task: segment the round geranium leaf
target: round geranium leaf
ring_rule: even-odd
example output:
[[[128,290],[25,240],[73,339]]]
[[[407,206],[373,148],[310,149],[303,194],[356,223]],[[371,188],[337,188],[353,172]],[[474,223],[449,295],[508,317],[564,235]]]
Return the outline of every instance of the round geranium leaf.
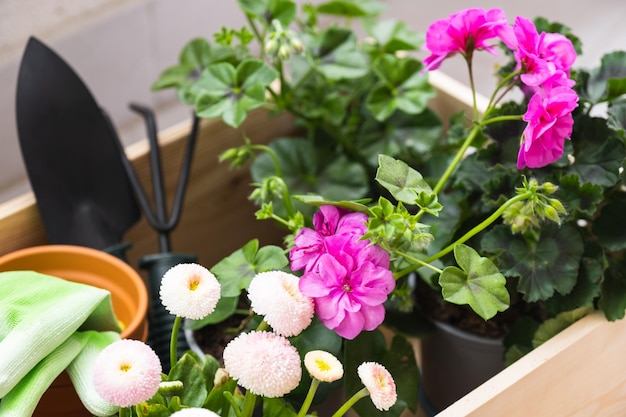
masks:
[[[486,233],[481,240],[483,250],[496,254],[498,262],[505,275],[519,277],[518,290],[523,294],[526,301],[535,301],[548,299],[556,292],[563,294],[570,293],[577,281],[581,259],[584,249],[583,241],[578,231],[572,225],[564,224],[560,227],[552,223],[542,225],[540,233],[533,237],[518,235],[512,235],[509,228],[505,226],[498,226]]]
[[[488,320],[499,312],[507,309],[510,302],[510,297],[506,287],[506,279],[489,259],[482,257],[472,248],[463,244],[455,245],[454,254],[457,262],[461,268],[451,266],[444,269],[439,279],[439,283],[442,288],[442,294],[445,300],[460,305],[467,304],[484,319]]]
[[[624,232],[626,224],[623,214],[626,209],[626,199],[617,199],[611,201],[605,206],[601,210],[599,215],[593,223],[593,232],[598,238],[600,244],[610,250],[614,251],[626,249],[626,236]]]

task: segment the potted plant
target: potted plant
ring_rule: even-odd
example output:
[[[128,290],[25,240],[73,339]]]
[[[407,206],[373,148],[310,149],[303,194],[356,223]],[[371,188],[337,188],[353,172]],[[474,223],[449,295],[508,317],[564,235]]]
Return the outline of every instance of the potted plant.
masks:
[[[288,101],[281,102],[280,98],[299,97],[294,103],[300,106],[309,102],[283,86],[303,73],[308,80],[297,86],[308,84],[309,75],[318,81],[322,75],[331,75],[329,88],[324,91],[318,82],[308,86],[308,95],[323,90],[328,99],[318,103],[328,103],[328,107],[316,104],[294,114],[315,146],[304,146],[302,151],[293,150],[291,142],[274,145],[275,150],[247,143],[224,154],[225,159],[241,164],[261,150],[268,152],[256,158],[252,171],[260,172],[253,195],[262,207],[258,214],[259,218],[272,218],[286,227],[290,259],[286,258],[284,249],[277,246],[261,246],[252,241],[211,268],[221,286],[220,295],[227,294],[231,300],[216,307],[209,320],[218,315],[226,316],[233,312],[233,300],[250,289],[251,281],[263,270],[286,269],[289,261],[291,270],[304,270],[297,290],[312,298],[319,299],[330,295],[321,291],[320,280],[329,288],[332,283],[319,273],[318,261],[322,262],[324,270],[332,270],[334,278],[341,277],[346,278],[335,260],[346,270],[350,271],[350,280],[334,288],[344,290],[358,283],[350,281],[358,275],[354,269],[350,270],[345,265],[362,265],[364,260],[369,262],[367,267],[379,280],[374,291],[361,291],[376,301],[359,299],[360,311],[368,311],[367,318],[353,314],[355,310],[343,310],[344,316],[338,316],[337,311],[320,310],[326,305],[338,305],[319,301],[316,323],[298,336],[306,342],[300,351],[303,355],[310,340],[327,346],[336,341],[340,341],[336,349],[342,353],[345,369],[346,392],[348,396],[361,389],[354,372],[361,360],[380,360],[389,369],[397,388],[398,400],[389,412],[393,415],[398,414],[406,407],[415,407],[417,392],[417,369],[410,360],[412,350],[403,334],[396,335],[391,343],[391,350],[386,349],[384,337],[376,329],[382,313],[388,323],[404,332],[415,323],[415,316],[425,304],[414,294],[424,288],[429,300],[433,294],[445,300],[444,304],[467,303],[483,317],[495,314],[500,310],[510,310],[510,300],[526,293],[517,291],[513,284],[523,280],[517,277],[513,268],[507,266],[506,253],[500,252],[495,244],[488,245],[487,236],[513,241],[522,234],[526,243],[542,236],[536,230],[538,219],[543,218],[545,226],[551,221],[565,225],[569,220],[568,216],[575,212],[562,201],[563,183],[556,183],[566,177],[554,170],[555,178],[537,174],[558,167],[580,170],[581,166],[576,164],[592,153],[582,152],[583,158],[568,157],[576,152],[575,144],[572,153],[567,148],[563,148],[563,159],[558,159],[539,169],[523,167],[526,178],[524,182],[521,171],[514,173],[513,194],[509,194],[510,184],[496,182],[488,186],[503,185],[503,198],[495,208],[492,203],[479,201],[475,196],[485,194],[484,189],[472,182],[479,177],[471,175],[472,164],[480,165],[481,158],[492,157],[486,167],[488,179],[496,178],[500,170],[506,171],[506,163],[513,160],[516,170],[520,136],[516,135],[517,142],[511,147],[500,146],[496,128],[511,123],[520,123],[520,117],[529,107],[516,108],[513,104],[502,105],[501,95],[495,95],[487,108],[474,107],[469,126],[463,117],[458,118],[441,142],[437,139],[431,143],[419,141],[421,135],[411,136],[410,145],[417,148],[405,155],[393,140],[403,130],[405,118],[397,116],[414,110],[409,104],[419,100],[414,97],[406,101],[401,100],[404,92],[415,92],[411,87],[421,83],[419,72],[423,67],[410,58],[404,61],[400,50],[415,48],[415,43],[406,41],[406,36],[415,39],[400,25],[374,26],[377,40],[365,45],[366,54],[358,54],[352,36],[341,30],[313,30],[301,38],[285,29],[296,6],[289,2],[248,2],[239,2],[261,34],[266,30],[269,37],[278,43],[268,44],[268,52],[281,52],[281,46],[293,47],[289,55],[299,49],[301,40],[305,54],[311,54],[312,61],[307,63],[302,57],[294,57],[295,69],[291,72],[272,71],[267,65],[244,54],[249,59],[241,59],[243,51],[239,44],[232,45],[233,39],[239,39],[245,44],[250,37],[245,30],[235,31],[225,30],[218,37],[218,46],[197,40],[184,50],[180,65],[165,72],[157,86],[177,86],[184,100],[199,104],[199,109],[205,116],[222,115],[227,123],[236,124],[247,109],[268,104],[272,109],[281,109]],[[214,411],[225,404],[217,405],[203,395],[181,394],[180,384],[175,383],[176,375],[159,389],[175,389],[147,399],[147,403],[160,405],[162,414],[178,413],[185,414],[185,405],[192,401],[209,400],[201,405]],[[564,87],[572,89],[570,78],[576,80],[576,90],[582,86],[598,95],[598,86],[608,85],[607,94],[613,110],[618,109],[619,102],[614,100],[616,94],[620,94],[620,80],[608,80],[611,76],[604,65],[605,70],[601,70],[588,77],[582,72],[568,71]],[[486,17],[478,11],[478,18],[482,17],[487,26],[469,25],[468,30],[480,29],[480,36],[497,38],[496,28],[501,29],[498,33],[515,54],[519,54],[522,43],[514,31],[510,32],[507,25],[490,25],[499,19],[497,11],[490,11]],[[336,197],[327,195],[320,186],[328,183],[319,180],[340,170],[333,184],[363,177],[358,173],[365,173],[364,190],[358,198],[368,196],[374,200],[360,200],[343,193]],[[307,8],[308,18],[302,22],[315,23],[316,12],[341,12],[356,16],[376,12],[376,3],[330,2],[315,8]],[[216,365],[212,360],[200,358],[189,353],[178,359],[181,378],[203,368],[207,373],[201,378],[198,374],[189,378],[182,388],[184,392],[194,386],[194,381],[207,381],[206,377]],[[375,148],[383,146],[389,151],[381,152],[375,151],[368,157],[358,158],[358,152],[347,151],[336,156],[337,161],[353,156],[356,165],[341,163],[339,167],[354,167],[346,173],[336,167],[325,169],[335,159],[331,150],[351,148],[348,139],[358,141],[357,151],[364,151],[366,142]],[[360,84],[354,82],[363,71],[351,71],[351,65],[364,62],[381,66],[368,68],[366,78],[382,82],[377,88],[373,87],[358,95]],[[572,139],[577,125],[577,117],[587,109],[587,99],[581,93],[575,111],[571,111],[571,97],[562,108],[566,110],[561,116],[567,128],[570,113],[573,122]],[[471,55],[489,44],[477,42],[479,36],[472,36],[470,44],[459,42],[459,50],[451,49],[438,56],[442,59],[456,51],[470,61]],[[304,167],[319,167],[305,171],[299,177],[303,183],[317,187],[297,189],[298,181],[289,182],[281,161]],[[195,387],[210,393],[222,381],[232,389],[232,398],[226,393],[230,406],[239,408],[245,400],[237,395],[231,379],[226,378],[211,382],[209,390],[205,382]],[[309,120],[337,122],[333,117],[343,113],[337,109],[350,109],[345,131],[332,124],[320,133]],[[523,142],[530,141],[522,154],[526,166],[534,155],[533,141],[536,137],[529,133]],[[289,415],[298,413],[281,400],[267,399],[268,408],[278,407]],[[513,67],[508,70],[513,76],[500,86],[502,92],[519,82],[517,70]],[[617,118],[609,117],[597,121],[621,134]],[[560,156],[560,143],[568,135],[555,135],[552,156]],[[513,234],[506,239],[501,236],[504,218],[508,228],[518,228],[519,234]],[[392,294],[387,292],[390,287],[385,268],[397,277]],[[566,324],[554,326],[564,318],[556,315],[557,321],[547,320],[543,328],[561,328]],[[280,87],[271,87],[271,75],[284,75]],[[361,134],[339,135],[338,146],[329,139],[335,133],[348,131]],[[411,310],[410,319],[404,314],[399,321],[392,322],[398,310]],[[384,138],[383,144],[368,142],[369,132]],[[521,347],[511,352],[525,351],[526,339],[517,337],[513,340]],[[262,322],[257,315],[251,315],[250,325],[255,329]],[[386,49],[377,47],[384,43],[394,53],[375,55],[377,51]],[[513,149],[514,156],[495,163],[507,153],[498,151]],[[454,220],[462,222],[449,228],[446,217],[448,212]],[[410,76],[405,77],[393,70],[403,68],[410,68]],[[437,26],[439,34],[444,33],[449,26],[445,21]],[[302,404],[307,401],[305,394],[289,400]],[[528,29],[542,27],[540,20],[532,26],[522,19],[519,24],[529,24]],[[377,410],[360,410],[361,415],[376,415]],[[286,147],[290,156],[281,159],[281,146]],[[385,106],[378,100],[381,96],[394,102]],[[263,88],[268,88],[270,99],[258,93]],[[417,115],[411,115],[408,122],[410,131],[420,125],[409,125]],[[611,311],[618,312],[624,307],[618,303],[609,303],[617,308]],[[313,70],[299,72],[298,63]],[[453,212],[467,210],[467,217],[461,217]],[[490,258],[480,256],[471,246],[486,254],[490,254]],[[550,302],[537,302],[542,309],[549,307]],[[207,71],[199,79],[195,78],[206,65]],[[404,248],[407,243],[418,244],[420,251],[414,247]],[[559,45],[564,46],[565,37],[557,37]],[[583,184],[579,193],[586,194],[581,190],[594,188]],[[369,181],[368,172],[376,177],[376,182]],[[526,71],[533,67],[521,65],[519,70]],[[608,193],[601,197],[619,196],[619,189],[616,194]],[[359,97],[359,104],[353,103],[350,97]],[[275,172],[270,175],[266,169],[269,164]],[[313,190],[321,195],[302,194]],[[532,325],[526,334],[536,333]],[[366,237],[374,245],[364,245]],[[604,63],[618,62],[613,57]],[[137,407],[134,412],[141,413],[143,407]],[[425,95],[429,96],[428,87],[424,85]],[[583,134],[582,144],[590,137]],[[387,115],[385,109],[397,110]],[[595,292],[592,299],[601,300]],[[381,35],[392,33],[391,39]],[[367,250],[364,255],[357,255],[362,250]],[[536,54],[537,58],[547,58],[543,55]],[[333,92],[331,86],[336,89],[338,98]],[[259,113],[250,112],[250,118]],[[275,16],[280,25],[272,21]],[[297,165],[292,161],[305,161]],[[306,253],[315,255],[307,259]],[[375,115],[385,120],[383,124]],[[364,303],[373,308],[363,308]],[[440,217],[430,216],[438,212]],[[319,147],[321,156],[315,152]],[[315,212],[316,205],[322,208]],[[585,262],[578,265],[593,265]],[[605,281],[594,283],[605,285]],[[426,115],[433,115],[428,109]],[[286,55],[284,47],[281,54]],[[348,321],[340,318],[350,317]],[[478,219],[472,224],[472,218]]]
[[[482,322],[507,309],[512,312],[499,315],[521,319],[504,325],[509,363],[593,309],[602,309],[610,320],[623,317],[624,308],[619,273],[620,233],[607,227],[622,201],[623,121],[620,116],[624,61],[621,52],[606,56],[598,69],[590,71],[571,69],[581,42],[562,25],[519,18],[510,26],[501,11],[471,9],[437,22],[426,33],[427,67],[432,70],[451,54],[464,56],[472,86],[472,55],[483,50],[493,51],[495,41],[501,41],[511,61],[498,73],[501,83],[482,109],[475,94],[469,126],[464,114],[451,121],[451,127],[440,140],[441,124],[426,106],[433,93],[426,82],[423,64],[405,51],[418,50],[421,38],[400,22],[381,22],[366,18],[367,42],[358,43],[350,27],[332,24],[324,29],[317,26],[320,15],[329,14],[348,18],[376,16],[379,3],[332,2],[303,7],[303,15],[297,15],[295,3],[287,2],[239,2],[251,25],[240,30],[224,29],[215,36],[215,43],[195,39],[182,50],[180,64],[165,71],[154,88],[176,87],[180,97],[203,117],[221,117],[227,124],[238,126],[251,108],[266,107],[277,113],[292,113],[306,138],[277,139],[269,148],[248,144],[221,154],[238,167],[261,151],[268,151],[255,158],[250,169],[257,185],[251,197],[262,207],[256,217],[276,220],[288,229],[287,248],[292,249],[303,226],[311,229],[311,206],[329,205],[369,215],[367,238],[389,251],[397,283],[387,307],[389,325],[409,334],[415,316],[389,314],[398,310],[432,314],[443,305],[468,304]],[[462,321],[469,309],[464,307],[444,314]],[[522,100],[508,102],[508,92],[521,88]],[[259,57],[250,53],[250,44],[254,38],[262,48]],[[598,117],[595,110],[608,102],[608,114]],[[357,200],[364,197],[374,198],[374,204]]]
[[[3,367],[1,411],[10,415],[52,416],[57,415],[81,416],[88,412],[97,413],[112,412],[112,408],[93,396],[90,381],[91,364],[97,352],[120,337],[146,341],[148,296],[144,281],[134,269],[114,256],[91,248],[69,245],[40,245],[12,251],[0,257],[0,286],[4,295],[0,304],[3,320],[0,338],[5,363]]]

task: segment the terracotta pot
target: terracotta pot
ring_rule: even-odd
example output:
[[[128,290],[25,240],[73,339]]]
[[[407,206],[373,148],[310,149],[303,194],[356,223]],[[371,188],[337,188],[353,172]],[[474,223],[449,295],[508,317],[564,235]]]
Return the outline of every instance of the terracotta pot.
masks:
[[[76,282],[86,283],[110,291],[114,312],[124,327],[121,337],[146,341],[148,327],[146,317],[148,306],[148,296],[146,287],[140,275],[131,267],[119,259],[105,252],[85,247],[66,245],[42,245],[15,251],[0,257],[0,271],[32,270]],[[92,416],[81,403],[72,385],[67,373],[63,372],[53,383],[41,399],[34,413],[35,417],[47,417],[58,416],[73,417]]]
[[[491,339],[466,332],[444,323],[434,322],[436,328],[433,334],[421,340],[421,404],[426,411],[428,415],[432,416],[444,409],[502,370],[504,366],[504,348],[501,339]]]

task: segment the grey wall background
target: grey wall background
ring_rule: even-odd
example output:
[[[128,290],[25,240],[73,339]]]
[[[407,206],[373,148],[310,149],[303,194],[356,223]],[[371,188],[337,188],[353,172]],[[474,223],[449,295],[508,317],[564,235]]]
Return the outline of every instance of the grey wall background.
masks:
[[[135,101],[149,105],[157,111],[159,127],[164,128],[189,117],[189,110],[178,103],[172,92],[150,92],[150,85],[164,68],[175,63],[180,49],[191,38],[201,36],[208,38],[222,26],[241,26],[245,21],[233,0],[0,0],[0,203],[30,189],[18,146],[15,122],[15,88],[20,57],[29,36],[34,35],[54,49],[69,62],[85,81],[100,104],[108,110],[125,143],[130,144],[144,137],[143,125],[138,116],[128,110],[128,102]],[[584,54],[575,65],[585,67],[595,65],[602,53],[618,49],[626,49],[626,10],[622,0],[561,0],[549,1],[529,0],[512,2],[452,0],[440,1],[404,0],[386,0],[387,10],[384,17],[403,19],[413,30],[424,31],[430,22],[466,7],[502,7],[511,22],[517,14],[527,17],[544,16],[571,26],[584,42]],[[493,84],[492,73],[499,60],[486,54],[478,54],[476,64],[477,88],[484,94],[488,94]],[[448,60],[440,70],[465,83],[466,74],[460,60]]]

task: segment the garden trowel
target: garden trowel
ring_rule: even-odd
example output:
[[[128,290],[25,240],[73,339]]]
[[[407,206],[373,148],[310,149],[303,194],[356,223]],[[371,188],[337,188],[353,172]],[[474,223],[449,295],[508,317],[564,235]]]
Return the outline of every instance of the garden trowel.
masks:
[[[122,243],[122,236],[140,217],[140,212],[127,176],[121,161],[120,153],[101,109],[84,83],[68,64],[53,51],[37,39],[31,37],[25,49],[20,66],[17,86],[16,103],[17,128],[22,155],[43,223],[47,232],[49,243],[79,245],[104,250],[123,258],[126,244]]]

